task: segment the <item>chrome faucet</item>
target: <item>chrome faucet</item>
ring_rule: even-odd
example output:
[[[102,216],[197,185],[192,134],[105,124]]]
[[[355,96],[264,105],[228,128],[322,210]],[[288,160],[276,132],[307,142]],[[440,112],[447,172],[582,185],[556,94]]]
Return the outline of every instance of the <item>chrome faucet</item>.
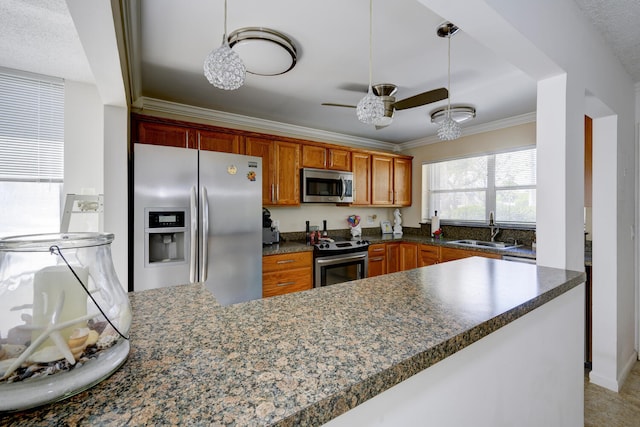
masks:
[[[489,219],[490,235],[490,241],[493,242],[495,238],[500,231],[499,227],[496,226],[494,222],[494,214],[492,210],[490,213]]]

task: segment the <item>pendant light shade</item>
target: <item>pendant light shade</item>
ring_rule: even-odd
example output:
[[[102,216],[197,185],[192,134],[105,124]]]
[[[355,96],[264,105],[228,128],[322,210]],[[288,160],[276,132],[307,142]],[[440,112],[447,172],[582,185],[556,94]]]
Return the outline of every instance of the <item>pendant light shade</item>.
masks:
[[[380,120],[385,114],[385,107],[382,98],[373,93],[372,84],[372,0],[370,0],[370,14],[369,25],[370,29],[369,34],[369,84],[368,93],[358,102],[356,110],[357,116],[360,121],[366,124],[374,124]]]
[[[209,53],[204,62],[204,74],[208,81],[215,87],[226,90],[236,90],[244,84],[246,73],[246,68],[241,58],[229,45],[227,37],[227,0],[225,0],[224,19],[224,32],[222,44],[219,48],[215,49]]]

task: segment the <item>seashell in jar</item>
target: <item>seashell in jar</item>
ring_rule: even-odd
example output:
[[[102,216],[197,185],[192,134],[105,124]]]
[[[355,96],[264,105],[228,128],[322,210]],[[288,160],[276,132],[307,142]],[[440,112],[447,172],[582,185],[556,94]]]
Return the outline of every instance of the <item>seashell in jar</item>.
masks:
[[[7,359],[0,361],[0,378],[2,378],[7,369],[14,363],[16,359],[14,358],[10,358],[12,359]]]
[[[34,363],[47,363],[59,360],[66,358],[65,357],[56,346],[47,346],[37,351],[32,354],[27,358],[27,362]]]
[[[4,358],[0,358],[1,359],[10,359],[17,358],[26,348],[26,346],[17,344],[4,344],[2,347],[4,351]]]
[[[97,342],[99,338],[99,334],[98,332],[94,330],[90,330],[87,340],[85,344],[88,346],[95,345]]]
[[[74,358],[77,361],[83,353],[88,344],[87,342],[91,332],[96,333],[88,328],[75,328],[68,340],[67,343]]]

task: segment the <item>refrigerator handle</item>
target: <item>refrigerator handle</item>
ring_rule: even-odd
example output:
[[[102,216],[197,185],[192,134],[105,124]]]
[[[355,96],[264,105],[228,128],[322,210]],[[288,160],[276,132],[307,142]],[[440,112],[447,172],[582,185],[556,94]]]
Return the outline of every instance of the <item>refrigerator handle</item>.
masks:
[[[198,219],[196,187],[192,186],[190,193],[190,217],[191,221],[190,234],[190,259],[189,266],[190,264],[189,277],[190,283],[196,282],[197,264],[197,248],[198,226]]]
[[[202,186],[201,191],[202,219],[202,233],[201,245],[202,258],[200,281],[202,282],[206,282],[208,273],[208,245],[209,223],[209,204],[207,190],[205,186]]]

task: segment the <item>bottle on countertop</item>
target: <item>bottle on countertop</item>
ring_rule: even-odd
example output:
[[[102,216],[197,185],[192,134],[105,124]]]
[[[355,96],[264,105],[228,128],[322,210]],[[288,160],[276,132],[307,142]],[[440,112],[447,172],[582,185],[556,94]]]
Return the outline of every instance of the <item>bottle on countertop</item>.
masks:
[[[309,245],[311,244],[310,225],[310,222],[308,221],[305,222],[306,238],[306,244]]]
[[[328,237],[327,224],[327,220],[323,220],[323,229],[321,237]]]

